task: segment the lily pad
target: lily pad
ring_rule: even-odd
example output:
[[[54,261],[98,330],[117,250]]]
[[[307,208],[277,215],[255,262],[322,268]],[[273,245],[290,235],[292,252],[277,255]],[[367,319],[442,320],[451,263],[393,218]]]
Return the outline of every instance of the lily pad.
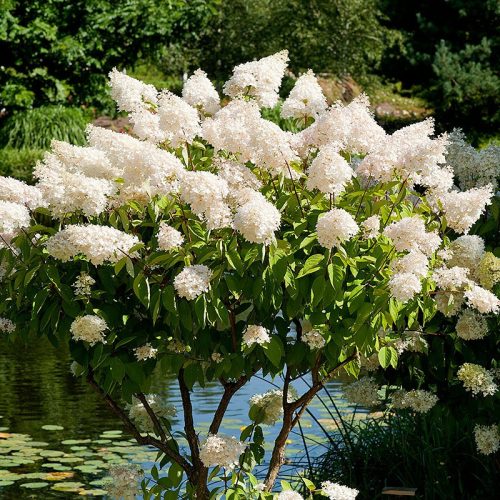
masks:
[[[67,440],[65,440],[61,441],[61,444],[66,445],[76,445],[90,443],[91,441],[91,439],[83,439],[79,440],[69,439]]]
[[[13,482],[15,481],[7,480],[0,480],[0,488],[3,487],[9,486],[15,483]]]
[[[64,427],[59,425],[44,425],[41,427],[43,430],[50,431],[59,431],[64,430]]]
[[[55,450],[44,450],[39,453],[41,457],[57,457],[64,456],[64,452],[59,451]]]
[[[71,492],[77,492],[84,487],[84,484],[79,482],[68,482],[64,481],[66,482],[61,482],[54,485],[53,485],[51,489],[56,491]]]
[[[49,485],[49,483],[40,481],[42,482],[35,482],[25,483],[20,485],[21,487],[31,489],[40,489],[45,487]]]
[[[102,496],[107,494],[107,491],[102,489],[90,489],[88,490],[81,490],[79,493],[79,495],[84,496]]]

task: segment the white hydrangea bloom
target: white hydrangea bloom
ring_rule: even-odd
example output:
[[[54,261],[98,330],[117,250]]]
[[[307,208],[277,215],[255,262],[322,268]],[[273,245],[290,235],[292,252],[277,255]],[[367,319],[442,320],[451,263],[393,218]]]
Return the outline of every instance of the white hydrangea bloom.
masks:
[[[458,184],[462,190],[492,185],[494,192],[498,187],[498,180],[500,177],[500,147],[495,145],[491,145],[477,152],[470,144],[466,143],[464,134],[460,130],[456,129],[449,135],[450,143],[447,149],[446,160],[447,164],[451,166],[458,180]]]
[[[442,205],[446,220],[448,225],[458,233],[467,233],[485,210],[486,206],[491,204],[493,193],[491,185],[483,187],[471,189],[463,192],[453,191],[442,194],[439,198]]]
[[[419,277],[423,277],[427,275],[428,269],[428,258],[424,254],[419,251],[412,250],[407,254],[392,261],[390,266],[392,270],[396,273],[411,273]]]
[[[323,481],[321,484],[321,489],[323,494],[327,496],[331,500],[353,500],[358,496],[359,491],[355,489],[329,481]]]
[[[489,426],[476,424],[474,429],[474,433],[476,444],[478,450],[480,454],[488,455],[492,454],[496,452],[500,449],[500,435],[499,426],[495,424]]]
[[[189,105],[185,100],[168,91],[164,91],[160,94],[159,101],[158,112],[161,130],[165,133],[167,139],[174,148],[186,143],[191,144],[196,136],[201,136],[200,120],[197,110]]]
[[[363,238],[368,239],[377,237],[379,233],[380,229],[380,217],[376,214],[369,217],[361,223],[362,232]]]
[[[282,490],[277,496],[277,500],[304,500],[302,495],[299,494],[299,493],[292,490]]]
[[[192,300],[209,290],[212,273],[208,267],[204,265],[192,265],[184,268],[174,279],[174,287],[179,297],[185,298],[188,300]]]
[[[28,209],[23,205],[7,201],[0,200],[0,248],[6,244],[9,244],[13,237],[14,237],[23,229],[29,227],[30,223],[30,215]]]
[[[0,176],[0,200],[15,203],[22,205],[26,205],[29,209],[33,210],[39,207],[43,207],[45,205],[41,191],[35,186],[31,186],[22,181],[9,177]]]
[[[367,357],[363,355],[361,356],[360,360],[361,368],[369,372],[377,371],[379,369],[380,365],[380,364],[377,353],[373,353]]]
[[[215,229],[230,226],[232,222],[231,211],[225,200],[229,192],[227,181],[212,173],[204,171],[186,171],[181,179],[180,186],[180,191],[181,199],[190,205],[192,211],[207,222],[208,229]]]
[[[370,407],[378,404],[378,390],[379,388],[375,380],[371,377],[365,376],[354,382],[349,384],[343,388],[344,395],[347,401],[351,403],[363,406]]]
[[[221,158],[214,158],[213,163],[216,167],[218,171],[218,176],[227,183],[229,190],[228,196],[233,205],[242,204],[239,200],[241,191],[249,189],[256,191],[262,187],[262,183],[252,171],[246,166],[235,161]]]
[[[406,351],[410,352],[421,353],[427,352],[428,348],[427,342],[419,332],[405,331],[401,338],[396,339],[394,342],[390,342],[389,345],[395,348],[399,356]]]
[[[392,399],[393,407],[397,409],[404,409],[409,408],[418,413],[426,413],[435,406],[438,401],[438,397],[434,394],[425,390],[411,390],[407,392],[403,390],[400,390],[393,394]]]
[[[133,133],[140,139],[152,142],[152,143],[157,144],[166,140],[167,135],[160,127],[160,117],[158,113],[154,113],[146,109],[142,109],[129,114],[129,119],[133,126]]]
[[[15,331],[16,327],[14,323],[10,320],[6,318],[0,317],[0,332],[7,333],[12,333]]]
[[[272,426],[281,419],[283,412],[283,391],[280,389],[273,389],[261,394],[257,394],[251,397],[249,402],[251,406],[257,406],[260,411],[263,424]],[[287,397],[287,401],[290,402],[294,401],[298,397],[296,390],[291,386],[289,386]]]
[[[152,359],[156,358],[158,351],[157,349],[152,347],[150,343],[146,343],[145,345],[138,347],[134,349],[134,353],[138,361],[144,361],[148,359]]]
[[[389,281],[389,287],[392,297],[401,302],[406,302],[414,297],[418,293],[422,290],[422,285],[419,277],[413,273],[395,273]]]
[[[463,294],[467,300],[468,304],[476,309],[481,313],[485,314],[490,313],[497,313],[500,308],[500,300],[491,292],[475,284]]]
[[[108,198],[116,192],[116,186],[113,182],[106,179],[89,177],[80,173],[69,170],[64,163],[60,162],[54,154],[46,153],[42,161],[37,163],[33,173],[34,177],[38,179],[38,186],[52,214],[57,217],[62,218],[67,214],[81,210],[86,216],[95,216],[100,214],[108,208]]]
[[[279,211],[273,204],[266,200],[264,196],[256,191],[252,196],[236,210],[234,217],[234,228],[243,235],[246,240],[253,243],[268,245],[274,241],[274,234],[279,228],[281,221],[281,215]]]
[[[75,291],[75,295],[82,297],[89,296],[91,293],[91,287],[97,282],[87,273],[83,271],[79,275],[75,280],[72,286]]]
[[[447,266],[450,267],[456,266],[468,268],[472,274],[479,265],[485,252],[485,246],[484,241],[480,236],[474,235],[462,235],[450,243],[449,249],[451,253],[451,257],[447,261]]]
[[[270,334],[268,330],[262,326],[258,325],[248,325],[245,330],[243,336],[242,343],[244,347],[249,347],[255,344],[262,345],[268,343],[271,339]]]
[[[307,172],[308,176],[306,185],[309,190],[317,189],[321,192],[329,194],[331,193],[338,195],[344,191],[346,184],[350,182],[351,178],[355,175],[348,163],[338,152],[338,147],[335,145],[329,145],[321,148],[318,154],[311,164]]]
[[[224,359],[224,358],[221,353],[215,352],[213,354],[212,352],[210,359],[214,362],[218,364],[222,362]]]
[[[142,431],[152,433],[156,432],[155,431],[154,425],[144,405],[139,399],[134,397],[131,404],[128,409],[130,419],[134,421]],[[157,417],[161,418],[170,419],[176,416],[177,412],[176,407],[162,400],[161,396],[157,394],[146,394],[145,396],[147,404],[156,415]]]
[[[96,315],[85,315],[77,318],[73,321],[70,327],[70,331],[75,341],[83,341],[88,342],[91,346],[99,342],[106,344],[104,332],[109,329],[105,320]]]
[[[309,117],[316,118],[327,109],[327,101],[317,80],[313,72],[310,70],[299,77],[289,95],[282,105],[281,114],[281,118],[289,118],[304,119]]]
[[[486,319],[482,315],[470,310],[465,310],[458,319],[456,326],[457,336],[465,340],[476,340],[484,338],[488,333],[488,327]]]
[[[239,458],[247,446],[234,437],[230,437],[222,434],[209,434],[207,438],[200,444],[200,459],[206,467],[217,466],[232,469],[237,466],[239,462]]]
[[[318,330],[314,329],[310,329],[302,332],[301,341],[308,345],[311,350],[315,350],[320,349],[325,346],[326,342],[322,334]]]
[[[469,285],[471,281],[468,276],[470,271],[466,268],[456,266],[455,267],[447,268],[444,267],[434,270],[432,277],[437,287],[443,290],[451,291],[463,289],[463,287]]]
[[[214,115],[220,108],[220,98],[215,88],[203,70],[197,69],[194,73],[185,83],[182,90],[182,98],[191,106],[199,110],[203,115]]]
[[[348,212],[342,209],[335,208],[321,215],[318,219],[316,227],[318,241],[321,246],[329,249],[340,245],[354,236],[360,230],[354,219]]]
[[[181,232],[170,226],[164,222],[161,222],[157,233],[158,247],[160,250],[167,251],[180,247],[184,241],[184,237]]]
[[[46,243],[46,247],[49,254],[53,257],[64,262],[68,261],[79,255],[82,255],[95,265],[103,265],[105,262],[116,263],[125,256],[133,246],[137,245],[139,241],[137,237],[123,232],[112,227],[88,224],[86,225],[69,225],[48,239]]]
[[[129,76],[124,72],[120,72],[114,67],[108,75],[109,79],[109,84],[111,88],[111,96],[116,102],[120,111],[134,112],[143,109],[148,109],[157,105],[157,91],[155,87],[133,78]]]
[[[470,392],[475,396],[481,393],[485,396],[496,394],[497,386],[494,382],[493,377],[489,371],[479,365],[471,363],[464,363],[459,369],[457,373],[457,377],[463,384],[465,389]]]
[[[256,61],[247,62],[234,67],[232,77],[224,84],[223,91],[225,95],[234,98],[246,96],[251,96],[255,98],[260,107],[274,107],[278,101],[278,93],[284,73],[286,69],[288,60],[288,51],[285,50]]]
[[[107,157],[106,152],[91,146],[84,147],[76,146],[62,141],[52,140],[51,147],[52,154],[56,156],[60,163],[64,166],[66,170],[72,173],[78,173],[93,178],[105,179],[112,181],[122,175],[122,169],[114,165]],[[112,134],[116,133],[95,127],[89,126],[91,130],[99,131],[104,130]]]
[[[139,489],[140,482],[143,477],[143,474],[137,464],[128,464],[110,465],[108,472],[109,475],[105,478],[105,486],[107,493],[111,498],[127,500],[134,500]]]

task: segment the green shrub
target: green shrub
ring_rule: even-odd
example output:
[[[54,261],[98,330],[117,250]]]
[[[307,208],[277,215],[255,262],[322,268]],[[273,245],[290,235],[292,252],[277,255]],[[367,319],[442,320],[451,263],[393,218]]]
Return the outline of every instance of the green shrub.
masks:
[[[49,149],[52,139],[61,140],[82,145],[85,141],[85,128],[90,119],[81,109],[58,106],[42,106],[42,107],[15,113],[4,121],[0,129],[0,146],[21,149]]]
[[[23,149],[5,148],[0,150],[0,174],[3,176],[10,176],[27,182],[31,184],[33,180],[31,174],[36,162],[43,156],[43,150],[35,149]]]
[[[495,458],[477,454],[472,436],[473,423],[465,419],[457,420],[444,408],[438,406],[423,417],[406,414],[390,416],[382,420],[368,420],[352,425],[344,423],[348,435],[337,446],[333,446],[318,462],[313,474],[316,482],[327,480],[349,485],[361,491],[356,500],[372,500],[386,497],[380,493],[385,486],[418,488],[416,498],[435,499],[477,499],[485,500],[495,498]]]

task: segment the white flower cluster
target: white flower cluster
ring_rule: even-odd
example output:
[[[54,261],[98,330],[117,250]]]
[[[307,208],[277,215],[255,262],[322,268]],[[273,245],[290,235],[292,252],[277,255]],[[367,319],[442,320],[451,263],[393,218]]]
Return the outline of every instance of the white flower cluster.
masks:
[[[481,454],[488,455],[492,454],[496,452],[500,449],[500,435],[499,426],[495,424],[489,426],[485,425],[481,425],[477,424],[474,429],[474,433],[476,444],[478,450]]]
[[[446,262],[447,267],[452,267],[456,266],[469,269],[470,275],[473,275],[477,268],[479,266],[485,252],[485,247],[484,240],[480,237],[476,235],[462,235],[450,243],[449,250],[451,252],[451,256]]]
[[[344,191],[346,185],[351,179],[355,175],[354,172],[348,163],[339,153],[339,145],[328,145],[321,148],[318,154],[311,164],[308,170],[307,188],[311,190],[316,189],[324,193],[338,195]]]
[[[323,494],[327,496],[331,500],[353,500],[358,496],[359,491],[355,489],[329,481],[325,481],[321,483],[321,490]]]
[[[262,183],[252,171],[248,167],[233,160],[225,159],[217,156],[213,161],[213,165],[217,168],[219,177],[227,183],[229,190],[228,196],[231,204],[236,205],[242,204],[239,200],[240,194],[248,190],[257,191],[262,187]]]
[[[315,350],[320,349],[324,347],[326,343],[325,339],[321,333],[321,332],[315,329],[308,329],[302,331],[301,341],[308,345],[311,350]]]
[[[340,245],[354,236],[360,230],[354,219],[346,210],[335,208],[319,216],[316,228],[318,241],[321,246],[330,249]]]
[[[299,119],[316,118],[326,110],[327,106],[326,99],[318,82],[313,72],[310,70],[299,77],[289,95],[282,105],[281,114],[281,118],[294,118]]]
[[[81,210],[86,216],[97,216],[107,209],[109,197],[115,194],[117,188],[113,182],[107,179],[88,176],[77,170],[72,157],[68,155],[62,158],[53,153],[46,153],[42,161],[38,162],[32,175],[39,180],[37,186],[40,190],[47,205],[52,214],[62,219],[66,214]]]
[[[457,373],[457,377],[463,384],[466,390],[471,392],[475,396],[480,393],[484,396],[492,395],[496,393],[497,389],[497,386],[494,382],[493,377],[489,371],[479,365],[471,363],[464,363],[459,369]]]
[[[185,298],[188,300],[192,300],[209,290],[212,273],[208,267],[204,265],[192,265],[184,268],[174,279],[174,287],[179,297]]]
[[[111,88],[111,97],[116,101],[119,111],[134,112],[148,107],[157,106],[157,89],[152,85],[146,84],[129,76],[124,72],[120,72],[114,67],[108,75],[109,79],[109,84]]]
[[[274,240],[274,232],[279,228],[281,221],[281,215],[278,209],[271,203],[266,200],[264,196],[257,192],[250,194],[246,201],[236,210],[234,217],[234,228],[243,235],[246,240],[252,243],[262,243],[269,246]]]
[[[192,211],[201,218],[206,220],[208,229],[215,229],[230,226],[232,221],[230,208],[224,200],[230,192],[226,181],[218,176],[212,173],[204,171],[186,171],[182,177],[180,184],[180,189],[181,199],[190,205]]]
[[[239,458],[246,448],[245,444],[241,442],[234,437],[230,437],[222,434],[209,434],[207,438],[200,444],[200,458],[202,462],[206,467],[217,466],[232,469],[239,464]]]
[[[203,123],[203,137],[214,147],[216,151],[225,150],[237,156],[242,163],[251,162],[255,165],[267,169],[274,177],[281,173],[286,177],[298,177],[292,166],[293,162],[298,161],[298,157],[291,145],[292,136],[273,123],[262,118],[258,107],[255,103],[241,100],[233,100],[219,111],[213,118],[207,118]]]
[[[385,139],[386,135],[382,127],[378,125],[369,109],[369,104],[367,96],[363,94],[355,98],[347,107],[338,102],[321,114],[313,124],[298,134],[295,139],[295,143],[300,150],[305,153],[312,146],[318,148],[333,143],[339,143],[342,149],[355,153],[367,153],[376,149]]]
[[[454,266],[456,267],[448,268],[442,267],[434,270],[432,277],[438,288],[449,291],[453,291],[460,290],[471,283],[471,282],[468,276],[469,270],[465,268]]]
[[[73,321],[70,327],[70,331],[75,341],[83,341],[87,342],[92,346],[99,342],[106,343],[104,331],[108,330],[108,326],[104,319],[96,315],[85,315],[77,318]]]
[[[262,345],[268,343],[271,339],[270,334],[268,330],[262,326],[258,325],[248,325],[245,330],[243,335],[242,342],[243,347],[250,347],[255,344]]]
[[[154,424],[149,415],[146,406],[138,399],[134,397],[131,404],[128,409],[130,419],[134,421],[142,431],[151,433],[155,432]],[[158,418],[170,419],[176,416],[177,412],[175,406],[168,404],[157,394],[146,394],[145,397],[147,404],[153,412]]]
[[[379,235],[380,227],[380,217],[376,214],[369,217],[361,223],[363,234],[362,233],[363,238],[368,239],[375,238]]]
[[[246,96],[254,97],[259,106],[264,107],[274,107],[278,101],[278,93],[282,78],[286,69],[288,60],[288,52],[285,50],[262,59],[241,64],[235,67],[231,78],[224,84],[223,91],[225,95],[234,98]]]
[[[347,401],[351,403],[363,406],[370,407],[378,404],[378,392],[379,388],[373,377],[365,376],[354,382],[349,384],[343,388],[344,395]]]
[[[21,230],[29,227],[31,218],[28,209],[23,205],[7,201],[0,200],[0,248],[10,243],[13,238],[18,235]]]
[[[150,343],[146,343],[145,345],[138,347],[134,349],[134,353],[138,361],[144,361],[148,359],[152,359],[156,358],[158,351],[157,349],[152,347]]]
[[[104,485],[108,495],[112,498],[127,500],[134,500],[139,489],[140,482],[143,476],[142,472],[138,466],[134,464],[122,464],[118,465],[111,465],[108,470],[108,475],[105,479]]]
[[[500,309],[500,300],[491,292],[479,286],[474,284],[471,288],[464,293],[464,295],[468,302],[468,304],[476,309],[481,313],[485,314],[490,313],[497,313]]]
[[[220,108],[220,98],[215,88],[212,83],[208,78],[205,72],[198,68],[194,73],[185,83],[182,90],[182,98],[191,106],[199,110],[204,115],[214,115]]]
[[[434,394],[428,391],[422,390],[409,390],[411,391],[398,390],[392,396],[392,406],[396,409],[405,409],[409,408],[418,413],[427,413],[438,401],[438,397]]]
[[[72,285],[75,291],[75,295],[81,297],[89,296],[91,293],[91,287],[97,282],[87,273],[82,271],[79,276],[75,280],[75,281]]]
[[[459,318],[456,324],[456,333],[461,339],[468,340],[476,340],[484,338],[488,333],[488,327],[486,319],[481,315],[473,311],[465,310]]]
[[[413,298],[416,294],[420,292],[422,287],[420,279],[416,274],[410,273],[398,273],[391,277],[388,284],[392,297],[399,301],[404,303]]]
[[[160,94],[159,101],[158,112],[160,129],[164,132],[166,138],[174,148],[186,143],[191,144],[196,136],[201,135],[201,129],[199,116],[197,110],[189,105],[185,100],[168,91],[164,91]]]
[[[397,221],[393,222],[384,229],[383,234],[392,240],[393,245],[398,252],[411,251],[418,251],[427,256],[429,256],[436,251],[441,243],[441,239],[436,232],[430,232],[426,231],[425,223],[419,216],[405,217]]]
[[[492,252],[486,252],[483,257],[478,267],[475,272],[475,274],[481,285],[486,289],[491,290],[496,284],[500,282],[500,258],[495,256]]]
[[[184,241],[184,237],[181,232],[161,221],[157,234],[158,248],[164,251],[169,251],[182,245]]]
[[[410,331],[405,331],[401,337],[392,342],[389,342],[388,346],[389,345],[395,348],[399,356],[404,352],[409,352],[422,353],[427,351],[428,345],[426,341],[423,337],[420,332]]]
[[[296,492],[292,490],[282,490],[277,496],[277,500],[304,500],[303,496],[297,492]]]
[[[7,333],[12,333],[15,331],[16,327],[14,323],[10,320],[6,318],[2,317],[0,317],[0,332]]]
[[[456,129],[449,136],[450,143],[447,149],[446,160],[447,164],[451,166],[461,189],[465,190],[490,185],[496,190],[498,186],[498,181],[500,178],[500,147],[491,145],[478,151],[465,141],[465,136],[460,130]]]
[[[251,406],[255,406],[259,408],[260,415],[263,424],[272,426],[280,419],[283,413],[283,391],[279,389],[274,389],[261,394],[257,394],[251,397],[249,402]],[[289,386],[287,397],[287,401],[290,402],[297,398],[297,392],[293,387]]]
[[[96,266],[104,264],[105,262],[116,263],[128,253],[132,247],[140,242],[137,237],[123,232],[112,227],[88,224],[86,225],[69,225],[48,239],[46,243],[46,247],[49,254],[55,258],[64,262],[68,261],[79,255],[83,256]]]
[[[44,205],[43,197],[40,189],[35,186],[31,186],[22,181],[9,177],[0,176],[0,200],[14,203],[22,205],[26,205],[29,209],[33,210]]]
[[[489,185],[481,188],[473,188],[467,191],[451,191],[443,194],[439,197],[448,226],[455,230],[458,233],[467,233],[485,210],[486,206],[491,204],[493,194],[492,187]]]

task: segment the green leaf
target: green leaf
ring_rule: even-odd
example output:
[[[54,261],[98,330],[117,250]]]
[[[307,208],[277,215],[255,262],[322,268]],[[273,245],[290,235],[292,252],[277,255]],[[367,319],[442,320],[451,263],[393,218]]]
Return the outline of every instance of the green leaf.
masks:
[[[378,353],[378,358],[381,366],[385,369],[391,366],[396,367],[397,365],[398,358],[396,350],[392,347],[382,347]]]
[[[133,289],[135,294],[143,304],[145,307],[149,307],[150,299],[150,290],[149,283],[147,279],[143,273],[139,273],[134,280],[133,285]]]
[[[264,352],[266,356],[271,362],[271,363],[278,368],[280,367],[280,362],[284,354],[284,348],[282,343],[280,339],[277,335],[274,335],[269,343],[263,345]]]
[[[307,275],[315,272],[321,269],[321,265],[324,260],[324,255],[320,254],[314,254],[307,259],[303,267],[298,274],[297,279]]]

